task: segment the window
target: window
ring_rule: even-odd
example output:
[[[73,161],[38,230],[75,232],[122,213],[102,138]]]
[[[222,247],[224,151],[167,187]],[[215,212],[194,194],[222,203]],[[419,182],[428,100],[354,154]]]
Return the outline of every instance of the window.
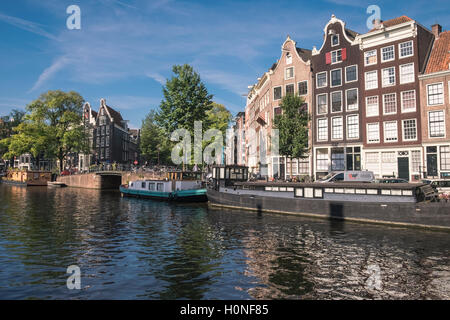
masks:
[[[441,170],[450,170],[450,146],[441,146],[440,149],[440,160]]]
[[[383,95],[384,114],[395,114],[397,111],[396,97],[396,93],[390,93],[392,94],[387,94]]]
[[[374,71],[366,72],[365,75],[365,88],[366,90],[375,89],[378,87],[378,81],[377,72],[375,69]]]
[[[347,111],[351,111],[359,109],[358,108],[358,90],[357,88],[353,88],[353,89],[346,90],[346,105]]]
[[[163,191],[164,187],[164,184],[162,183],[157,183],[157,191]]]
[[[146,182],[142,182],[141,187],[142,188],[144,188],[145,190],[146,186]]]
[[[410,119],[408,120],[403,120],[403,140],[405,141],[409,141],[416,140],[417,138],[417,134],[416,119]]]
[[[308,174],[309,172],[309,160],[307,159],[299,159],[298,166],[299,166],[298,171],[299,174]]]
[[[357,81],[357,65],[353,65],[345,68],[346,76],[345,82],[352,82]]]
[[[342,92],[340,91],[336,91],[338,92],[332,92],[331,94],[331,98],[332,112],[341,112],[342,110]]]
[[[330,168],[334,171],[335,169],[336,171],[341,170],[345,170],[345,164],[344,149],[342,148],[333,148],[331,151],[331,160],[332,168]]]
[[[322,119],[318,119],[318,140],[328,140],[328,119],[326,118],[320,118]]]
[[[110,133],[110,127],[108,124],[106,127],[106,135],[109,135]]]
[[[347,116],[347,138],[350,139],[358,139],[359,137],[359,116],[357,115],[351,115]]]
[[[409,83],[414,82],[415,78],[414,71],[414,64],[412,63],[408,64],[402,65],[400,67],[400,84]]]
[[[150,191],[154,191],[155,189],[155,183],[149,183],[148,187]]]
[[[274,115],[280,115],[282,114],[282,110],[281,107],[275,107],[274,110]]]
[[[328,149],[317,149],[317,153],[316,160],[317,158],[316,167],[317,167],[316,170],[319,171],[328,171]]]
[[[430,137],[445,137],[445,127],[444,112],[445,111],[442,110],[438,111],[433,111],[429,112],[428,117],[429,115],[429,133]]]
[[[282,98],[282,88],[281,86],[279,87],[275,87],[274,90],[274,100],[278,100]]]
[[[286,64],[291,64],[292,62],[292,56],[289,51],[286,55]]]
[[[370,97],[366,97],[366,115],[367,117],[374,116],[378,116],[379,114],[379,103],[378,96],[372,96]]]
[[[385,62],[390,61],[395,59],[394,50],[394,45],[387,47],[381,49],[382,62]]]
[[[378,143],[380,142],[380,138],[379,123],[368,123],[367,126],[367,143]]]
[[[331,53],[331,63],[334,64],[332,63],[337,63],[342,61],[342,52],[340,48],[339,50],[333,51]]]
[[[323,72],[321,73],[317,73],[317,88],[322,88],[327,86],[327,72]]]
[[[331,70],[331,77],[330,75],[331,81],[331,87],[334,87],[342,85],[342,71],[341,69]]]
[[[298,94],[301,95],[306,95],[308,92],[308,81],[303,81],[298,83]]]
[[[416,97],[415,90],[409,90],[411,91],[407,91],[401,92],[401,98],[402,112],[414,112],[416,109]]]
[[[417,150],[413,150],[415,151],[411,151],[411,156],[412,172],[415,172],[420,173],[421,165],[421,152]]]
[[[379,162],[379,153],[377,152],[367,152],[365,153],[366,163],[378,164]]]
[[[109,136],[105,136],[105,145],[108,146],[110,145],[110,137]]]
[[[339,35],[332,35],[331,38],[331,44],[332,46],[336,46],[339,45]]]
[[[383,87],[391,86],[395,85],[395,69],[394,67],[390,67],[382,70],[382,83]]]
[[[336,117],[331,119],[332,125],[332,132],[331,136],[332,140],[339,140],[343,139],[343,118],[341,117]]]
[[[286,85],[286,95],[289,94],[294,94],[294,84],[288,84],[290,85]]]
[[[318,115],[322,114],[326,114],[327,112],[327,94],[321,94],[317,96],[317,113]]]
[[[285,77],[286,81],[288,79],[290,79],[294,77],[294,67],[288,67],[290,68],[286,68],[285,71]]]
[[[376,50],[371,50],[364,53],[365,59],[364,58],[366,67],[367,66],[372,65],[377,63],[377,50],[375,49]]]
[[[400,43],[399,46],[400,58],[408,57],[413,55],[413,40],[402,43]]]
[[[398,140],[397,121],[390,121],[388,122],[384,122],[384,141],[387,142],[394,142]]]
[[[437,83],[433,84],[427,85],[427,89],[428,103],[429,106],[434,105],[439,105],[444,103],[443,87],[443,83]]]
[[[101,146],[104,147],[105,141],[105,137],[101,137]]]

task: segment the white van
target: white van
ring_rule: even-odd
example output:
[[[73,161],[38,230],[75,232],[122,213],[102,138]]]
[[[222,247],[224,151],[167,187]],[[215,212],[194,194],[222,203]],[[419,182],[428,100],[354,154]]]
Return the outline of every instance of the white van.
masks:
[[[449,194],[450,196],[450,179],[433,179],[429,180],[421,180],[424,182],[429,184],[440,194]]]
[[[375,178],[374,173],[371,171],[338,171],[336,172],[332,172],[323,178],[317,181],[318,182],[322,183],[329,182],[368,182],[366,183],[372,182]]]

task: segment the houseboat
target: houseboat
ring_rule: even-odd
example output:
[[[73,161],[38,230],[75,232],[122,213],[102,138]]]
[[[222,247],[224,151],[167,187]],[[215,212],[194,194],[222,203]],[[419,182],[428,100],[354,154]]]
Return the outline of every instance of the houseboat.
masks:
[[[47,186],[48,181],[51,181],[51,177],[52,173],[48,171],[43,171],[21,170],[8,170],[5,175],[1,180],[2,183],[18,185],[25,186]]]
[[[438,195],[431,186],[423,183],[383,183],[341,182],[309,183],[275,182],[248,182],[248,167],[236,166],[217,166],[213,168],[212,177],[208,185],[207,194],[210,205],[220,207],[250,210],[260,212],[267,212],[291,214],[330,219],[336,219],[348,221],[431,228],[450,231],[450,202],[438,201]]]
[[[171,201],[198,202],[207,201],[206,194],[206,189],[202,180],[202,172],[168,172],[165,180],[139,180],[131,181],[126,185],[122,185],[120,189],[122,196],[126,196]]]

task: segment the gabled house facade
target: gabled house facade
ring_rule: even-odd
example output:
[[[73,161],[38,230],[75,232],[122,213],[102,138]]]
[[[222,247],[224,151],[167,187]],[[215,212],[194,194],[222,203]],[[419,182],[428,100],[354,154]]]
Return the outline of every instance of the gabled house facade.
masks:
[[[363,167],[368,170],[373,171],[377,177],[388,177],[392,176],[414,181],[420,179],[423,168],[422,162],[421,131],[420,90],[418,76],[424,72],[427,58],[434,40],[431,32],[410,18],[405,16],[385,21],[375,21],[373,29],[367,33],[357,36],[360,44],[362,62],[359,75],[362,85],[362,93],[364,97],[362,106],[363,118],[363,134],[364,142]]]
[[[361,170],[362,127],[361,120],[360,55],[358,43],[356,39],[357,33],[346,28],[345,23],[333,15],[325,27],[322,47],[318,50],[314,47],[312,52],[313,102],[312,114],[313,140],[314,174],[316,179],[324,176],[332,171],[349,170]]]

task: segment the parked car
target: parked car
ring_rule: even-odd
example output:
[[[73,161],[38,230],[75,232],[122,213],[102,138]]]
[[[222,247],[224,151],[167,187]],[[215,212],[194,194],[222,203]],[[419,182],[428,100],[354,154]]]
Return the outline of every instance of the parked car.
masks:
[[[372,182],[377,183],[408,183],[410,182],[404,179],[398,178],[383,178],[381,179],[376,179]]]
[[[429,184],[440,194],[445,194],[450,195],[450,179],[423,179],[422,182],[428,184]]]
[[[64,170],[61,172],[61,176],[64,176],[71,175],[71,172],[68,170]]]
[[[320,179],[316,181],[320,183],[331,182],[372,182],[374,179],[374,173],[371,171],[339,171],[337,172],[332,172],[328,174],[328,175],[321,179]]]

